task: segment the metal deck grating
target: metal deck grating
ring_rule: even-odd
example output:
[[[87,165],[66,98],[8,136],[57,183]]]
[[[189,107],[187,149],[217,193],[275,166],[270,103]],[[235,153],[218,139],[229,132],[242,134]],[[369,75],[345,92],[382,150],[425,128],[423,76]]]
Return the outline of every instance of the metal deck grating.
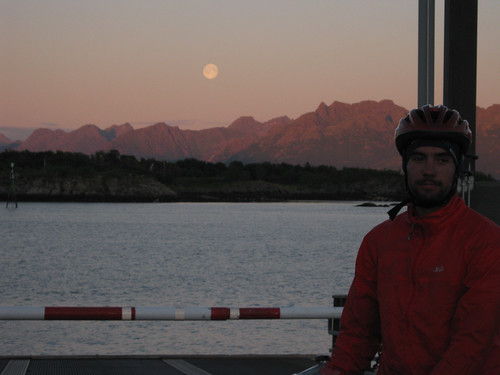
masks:
[[[21,359],[17,359],[15,360],[11,360],[7,362],[0,375],[24,375],[26,372],[30,362],[29,360]]]
[[[184,375],[183,373],[169,367],[159,359],[138,360],[134,359],[39,359],[31,361],[27,375],[123,375],[141,375],[145,374],[158,375]]]
[[[152,375],[251,375],[291,375],[302,371],[315,365],[314,357],[310,356],[220,356],[140,357],[128,356],[106,357],[92,356],[90,357],[33,357],[28,359],[22,358],[0,358],[0,375],[141,375],[145,374]]]

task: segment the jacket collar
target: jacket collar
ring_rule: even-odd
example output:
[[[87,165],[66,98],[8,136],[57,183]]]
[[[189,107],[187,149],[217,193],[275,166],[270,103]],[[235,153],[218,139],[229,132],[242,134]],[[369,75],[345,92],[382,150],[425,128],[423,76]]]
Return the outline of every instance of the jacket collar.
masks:
[[[449,225],[453,221],[460,217],[463,213],[463,211],[466,207],[465,202],[458,195],[454,195],[447,205],[436,211],[424,216],[418,216],[414,215],[415,209],[411,203],[408,205],[407,216],[408,221],[412,224],[419,225],[426,229],[433,231],[445,225]]]

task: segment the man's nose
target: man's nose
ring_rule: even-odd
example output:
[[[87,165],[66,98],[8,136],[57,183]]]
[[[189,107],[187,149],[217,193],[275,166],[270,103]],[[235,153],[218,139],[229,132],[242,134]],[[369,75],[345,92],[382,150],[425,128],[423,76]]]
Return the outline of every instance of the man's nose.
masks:
[[[433,160],[430,158],[424,162],[423,169],[423,173],[426,175],[434,175],[435,173],[435,168],[436,166],[434,160]]]

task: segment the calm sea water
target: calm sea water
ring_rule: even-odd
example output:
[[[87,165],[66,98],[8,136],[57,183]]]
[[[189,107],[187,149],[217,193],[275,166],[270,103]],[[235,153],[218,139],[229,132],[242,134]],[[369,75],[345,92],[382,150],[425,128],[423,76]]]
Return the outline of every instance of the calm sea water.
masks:
[[[221,203],[130,204],[21,203],[17,209],[1,209],[0,292],[2,306],[106,306],[245,307],[332,306],[331,294],[347,292],[353,276],[355,257],[363,236],[373,226],[387,218],[385,207],[356,207],[357,202],[311,203]],[[166,322],[140,322],[0,321],[0,355],[217,354],[326,354],[331,346],[326,320],[230,321]]]

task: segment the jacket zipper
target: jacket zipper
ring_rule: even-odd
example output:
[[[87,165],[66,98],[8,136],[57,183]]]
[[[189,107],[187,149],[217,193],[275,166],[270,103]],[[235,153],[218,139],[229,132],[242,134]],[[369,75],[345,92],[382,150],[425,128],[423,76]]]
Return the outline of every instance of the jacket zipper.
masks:
[[[411,325],[410,313],[413,302],[415,291],[415,281],[414,279],[416,271],[417,259],[419,255],[418,250],[419,249],[415,249],[415,256],[416,257],[412,258],[412,250],[413,245],[409,245],[410,257],[410,266],[409,273],[410,271],[409,277],[410,281],[409,290],[409,296],[407,308],[406,313],[406,326],[407,336],[410,333]],[[412,220],[410,231],[408,235],[408,241],[411,241],[415,230],[415,224]],[[405,355],[408,356],[408,351],[406,351]]]
[[[415,225],[415,224],[416,223],[412,222],[410,230],[408,237],[408,241],[410,241],[412,237],[414,231]]]

